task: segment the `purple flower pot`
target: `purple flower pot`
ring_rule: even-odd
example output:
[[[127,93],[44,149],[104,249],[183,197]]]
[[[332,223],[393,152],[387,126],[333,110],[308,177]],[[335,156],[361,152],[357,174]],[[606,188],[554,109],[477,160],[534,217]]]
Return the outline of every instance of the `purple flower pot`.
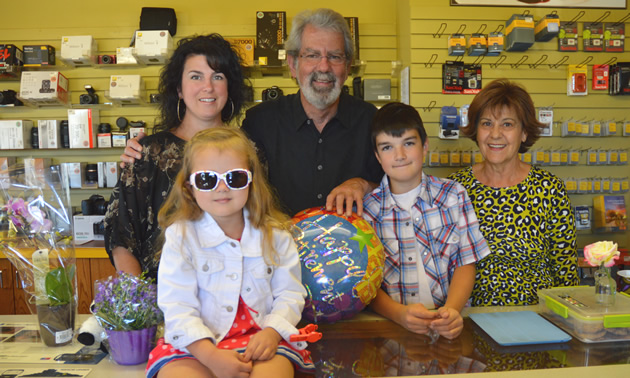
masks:
[[[110,353],[115,362],[121,365],[135,365],[147,362],[149,354],[152,349],[156,331],[156,326],[149,328],[140,330],[124,331],[118,331],[106,330],[110,348]]]

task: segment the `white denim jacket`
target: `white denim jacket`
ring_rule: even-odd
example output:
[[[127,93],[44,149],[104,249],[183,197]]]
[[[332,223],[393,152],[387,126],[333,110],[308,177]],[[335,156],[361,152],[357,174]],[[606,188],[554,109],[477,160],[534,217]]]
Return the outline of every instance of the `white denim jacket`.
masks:
[[[167,228],[165,241],[158,270],[158,304],[165,316],[165,340],[179,350],[200,339],[209,338],[215,345],[226,336],[235,319],[240,296],[250,308],[252,317],[261,328],[272,327],[288,342],[290,335],[299,333],[295,326],[301,318],[306,292],[301,282],[301,269],[295,244],[290,234],[279,230],[275,230],[273,244],[278,254],[276,266],[266,263],[262,255],[262,233],[251,226],[248,219],[248,213],[244,209],[245,225],[240,242],[227,237],[209,214],[205,213],[200,220],[175,223]],[[306,349],[307,342],[292,342],[296,349]]]

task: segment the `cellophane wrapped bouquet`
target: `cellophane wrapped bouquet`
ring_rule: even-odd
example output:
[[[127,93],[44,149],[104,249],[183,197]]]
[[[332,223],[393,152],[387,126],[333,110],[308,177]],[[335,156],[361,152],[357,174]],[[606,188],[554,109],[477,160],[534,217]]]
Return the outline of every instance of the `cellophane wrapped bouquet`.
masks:
[[[32,313],[37,313],[40,326],[40,333],[45,343],[50,346],[64,345],[72,341],[77,300],[76,269],[76,260],[72,240],[73,233],[68,181],[66,176],[61,173],[57,166],[41,169],[16,165],[0,171],[0,251],[8,258],[18,271],[19,283],[25,292],[28,306]]]

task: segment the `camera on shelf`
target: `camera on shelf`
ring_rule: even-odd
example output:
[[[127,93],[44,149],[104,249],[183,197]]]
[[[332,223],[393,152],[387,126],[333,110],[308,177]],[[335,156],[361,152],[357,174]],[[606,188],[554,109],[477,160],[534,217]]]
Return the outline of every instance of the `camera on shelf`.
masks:
[[[278,98],[283,95],[283,90],[276,86],[271,87],[263,90],[262,93],[262,101],[264,101],[273,100]]]
[[[87,93],[81,94],[79,98],[79,100],[80,104],[89,105],[98,104],[99,102],[99,98],[95,91],[92,87],[91,85],[85,85],[84,88],[86,89]]]
[[[21,101],[17,98],[17,93],[13,90],[2,90],[4,91],[0,91],[0,105],[23,105]]]
[[[105,215],[107,208],[108,204],[104,197],[95,193],[94,195],[90,196],[89,199],[81,201],[81,209],[83,215]]]
[[[162,98],[161,94],[157,93],[152,93],[154,94],[150,94],[150,103],[154,104],[155,103],[160,103]]]
[[[98,55],[98,64],[116,64],[116,55]]]

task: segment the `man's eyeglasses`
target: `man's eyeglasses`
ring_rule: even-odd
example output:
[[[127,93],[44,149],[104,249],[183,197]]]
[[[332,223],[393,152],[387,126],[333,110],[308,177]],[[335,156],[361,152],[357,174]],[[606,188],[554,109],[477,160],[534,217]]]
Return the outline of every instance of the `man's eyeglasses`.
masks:
[[[311,65],[315,65],[319,63],[322,58],[326,58],[330,65],[340,65],[346,63],[346,59],[345,55],[341,55],[331,54],[325,56],[318,54],[302,54],[298,56],[307,63]]]
[[[212,191],[217,188],[220,180],[223,180],[228,188],[232,190],[241,190],[246,188],[252,181],[252,175],[250,171],[245,169],[233,169],[221,174],[213,171],[198,171],[191,174],[189,178],[190,183],[197,191]]]

